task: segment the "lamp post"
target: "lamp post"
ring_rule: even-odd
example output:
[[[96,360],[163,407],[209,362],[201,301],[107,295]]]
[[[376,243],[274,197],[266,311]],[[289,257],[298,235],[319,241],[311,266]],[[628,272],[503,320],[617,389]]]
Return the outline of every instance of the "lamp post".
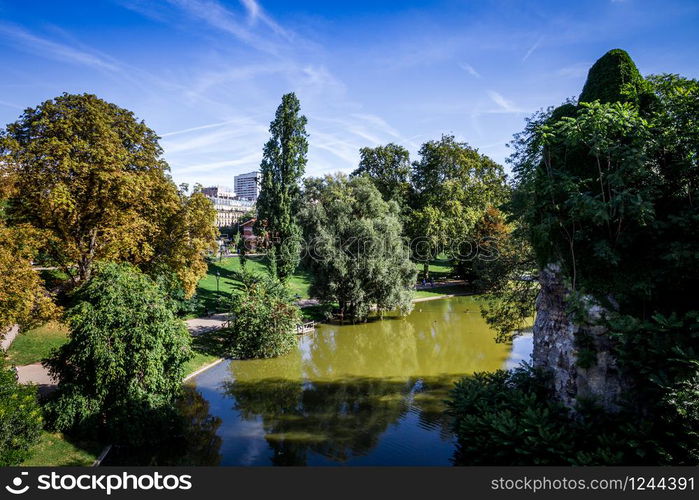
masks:
[[[216,271],[216,275],[217,289],[217,294],[220,293],[220,289],[219,285],[220,279],[220,272],[218,271]]]

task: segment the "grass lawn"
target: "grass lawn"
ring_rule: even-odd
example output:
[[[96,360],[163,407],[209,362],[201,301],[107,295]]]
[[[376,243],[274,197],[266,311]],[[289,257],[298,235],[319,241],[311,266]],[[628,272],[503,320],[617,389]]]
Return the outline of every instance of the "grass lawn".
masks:
[[[207,365],[215,361],[221,357],[216,355],[203,352],[197,349],[196,342],[193,349],[195,356],[185,364],[185,372],[186,376]]]
[[[412,293],[415,299],[425,298],[446,295],[463,293],[467,290],[463,286],[459,285],[450,285],[448,286],[435,286],[434,288],[430,288],[422,290],[416,290]]]
[[[15,339],[8,351],[9,360],[16,365],[25,365],[39,362],[44,358],[48,356],[53,349],[59,347],[67,342],[68,330],[65,326],[55,322],[51,322],[39,327],[19,334]]]
[[[430,262],[429,271],[430,276],[435,279],[444,279],[452,276],[453,270],[452,262],[443,255],[441,255]],[[416,262],[415,264],[418,271],[418,281],[422,280],[422,275],[424,268],[424,264],[421,262]]]
[[[85,443],[73,440],[60,433],[52,433],[43,431],[38,443],[31,448],[32,456],[20,465],[25,466],[91,466],[103,449],[103,446],[95,443]]]
[[[242,271],[238,256],[225,258],[220,261],[216,260],[209,263],[207,275],[198,282],[197,295],[208,311],[217,311],[221,309],[217,300],[219,296],[226,298],[240,289],[241,283],[234,278],[234,273]],[[291,293],[302,298],[309,298],[310,274],[300,270],[292,276],[288,282]],[[248,257],[246,265],[248,271],[258,274],[268,273],[264,256]],[[217,272],[220,276],[218,285],[220,292],[217,292]],[[201,310],[193,316],[203,315],[205,311]]]

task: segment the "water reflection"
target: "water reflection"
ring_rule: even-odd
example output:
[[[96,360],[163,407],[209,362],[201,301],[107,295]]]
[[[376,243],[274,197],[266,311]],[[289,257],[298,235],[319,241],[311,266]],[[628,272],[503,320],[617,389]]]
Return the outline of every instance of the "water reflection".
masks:
[[[218,434],[222,421],[219,417],[211,415],[209,403],[194,386],[185,386],[183,396],[177,403],[178,412],[182,420],[175,435],[165,437],[159,446],[139,449],[128,447],[114,446],[101,465],[110,466],[137,465],[142,466],[172,466],[205,465],[212,466],[219,465],[222,457],[219,452],[223,440]]]
[[[454,445],[443,402],[456,379],[477,371],[490,371],[512,364],[514,360],[528,357],[530,346],[526,341],[512,346],[494,343],[492,332],[481,318],[477,302],[468,296],[451,299],[419,303],[408,318],[392,318],[355,325],[322,325],[316,333],[302,338],[298,349],[283,357],[265,360],[238,361],[221,364],[196,378],[196,387],[209,404],[211,413],[223,421],[217,433],[221,440],[221,465],[449,465]]]

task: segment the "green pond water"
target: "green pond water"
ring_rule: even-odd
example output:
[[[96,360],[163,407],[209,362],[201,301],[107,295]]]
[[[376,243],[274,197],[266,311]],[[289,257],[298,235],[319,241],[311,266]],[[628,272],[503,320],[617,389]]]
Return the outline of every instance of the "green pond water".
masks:
[[[185,409],[197,429],[192,435],[193,449],[180,462],[210,465],[449,465],[455,449],[449,418],[444,415],[444,401],[455,380],[476,372],[513,367],[530,356],[531,337],[520,338],[513,344],[495,344],[494,335],[480,315],[477,299],[470,296],[416,303],[413,313],[403,318],[391,317],[354,325],[321,324],[315,332],[301,337],[298,348],[286,356],[264,360],[226,361],[191,380]]]

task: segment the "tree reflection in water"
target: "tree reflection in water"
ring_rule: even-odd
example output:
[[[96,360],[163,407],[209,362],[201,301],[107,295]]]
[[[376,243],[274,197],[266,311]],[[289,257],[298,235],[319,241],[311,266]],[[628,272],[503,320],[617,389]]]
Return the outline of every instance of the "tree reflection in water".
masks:
[[[181,420],[178,424],[180,431],[174,435],[163,436],[160,446],[138,449],[114,446],[101,465],[178,466],[196,465],[205,466],[218,466],[222,458],[219,452],[222,441],[217,432],[222,422],[220,418],[209,415],[209,402],[192,386],[184,385],[182,398],[178,401],[177,406]]]
[[[301,382],[297,380],[269,379],[246,382],[240,381],[226,383],[223,390],[234,399],[234,407],[245,420],[262,419],[266,440],[273,454],[271,462],[275,465],[306,465],[309,452],[317,453],[335,462],[343,463],[354,457],[366,455],[378,445],[380,436],[409,412],[417,412],[420,426],[429,429],[439,428],[444,440],[452,437],[442,401],[452,384],[451,379],[393,381],[367,378],[350,378],[338,381]]]

